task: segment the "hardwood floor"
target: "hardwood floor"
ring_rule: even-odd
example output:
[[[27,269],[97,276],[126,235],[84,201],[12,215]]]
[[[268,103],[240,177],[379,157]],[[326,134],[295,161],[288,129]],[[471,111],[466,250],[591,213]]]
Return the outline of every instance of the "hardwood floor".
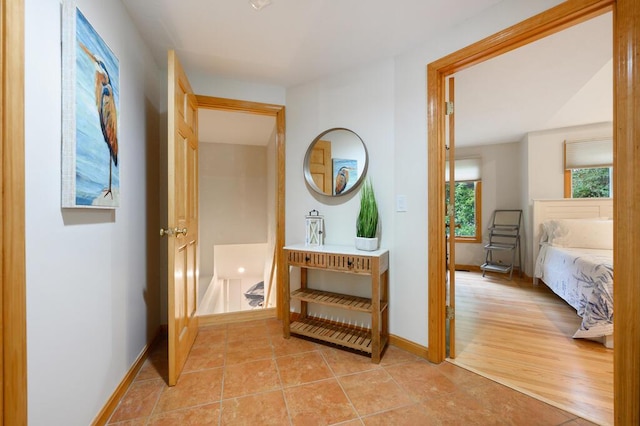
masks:
[[[505,275],[488,275],[484,278],[479,273],[456,271],[456,357],[449,362],[480,374],[603,426],[613,424],[613,351],[596,342],[571,337],[580,324],[580,319],[572,308],[542,284],[535,286],[514,276],[513,281],[509,281]]]

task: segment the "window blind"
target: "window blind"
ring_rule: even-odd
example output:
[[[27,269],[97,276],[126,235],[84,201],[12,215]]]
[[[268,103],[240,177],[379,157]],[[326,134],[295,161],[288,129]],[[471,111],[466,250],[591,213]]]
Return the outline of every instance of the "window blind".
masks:
[[[613,143],[612,139],[599,139],[595,140],[575,141],[565,141],[565,169],[593,168],[598,167],[609,167],[613,166]]]
[[[472,158],[468,159],[461,159],[455,160],[454,181],[477,181],[481,179],[481,159],[477,158]],[[445,169],[445,174],[446,180],[448,183],[450,173],[449,166],[449,162],[447,161]]]

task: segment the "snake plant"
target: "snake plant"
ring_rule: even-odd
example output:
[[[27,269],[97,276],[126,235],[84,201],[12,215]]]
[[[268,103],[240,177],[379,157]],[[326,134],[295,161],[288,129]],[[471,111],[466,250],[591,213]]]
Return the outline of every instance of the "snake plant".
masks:
[[[357,218],[357,237],[371,238],[375,238],[377,233],[378,219],[378,211],[372,184],[370,180],[366,180],[360,192],[360,211]]]

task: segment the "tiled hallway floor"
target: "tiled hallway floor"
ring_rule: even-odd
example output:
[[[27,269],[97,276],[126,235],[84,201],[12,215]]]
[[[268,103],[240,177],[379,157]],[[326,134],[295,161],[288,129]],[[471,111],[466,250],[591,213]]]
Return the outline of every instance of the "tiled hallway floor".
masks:
[[[156,425],[412,425],[587,425],[591,423],[446,362],[435,365],[392,346],[388,348],[379,365],[372,364],[369,358],[296,338],[284,339],[280,322],[275,319],[201,328],[177,385],[171,388],[166,385],[166,341],[153,351],[111,418],[109,424],[133,426]]]

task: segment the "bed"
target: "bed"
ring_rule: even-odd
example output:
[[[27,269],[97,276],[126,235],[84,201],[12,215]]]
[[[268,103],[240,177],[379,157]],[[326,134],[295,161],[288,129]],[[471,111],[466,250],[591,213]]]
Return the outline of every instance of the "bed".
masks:
[[[582,320],[579,329],[574,333],[573,338],[584,338],[599,341],[608,347],[613,347],[613,233],[612,208],[611,199],[585,201],[568,199],[534,201],[534,239],[539,242],[534,249],[535,260],[534,281],[541,280],[556,294],[576,310]]]

